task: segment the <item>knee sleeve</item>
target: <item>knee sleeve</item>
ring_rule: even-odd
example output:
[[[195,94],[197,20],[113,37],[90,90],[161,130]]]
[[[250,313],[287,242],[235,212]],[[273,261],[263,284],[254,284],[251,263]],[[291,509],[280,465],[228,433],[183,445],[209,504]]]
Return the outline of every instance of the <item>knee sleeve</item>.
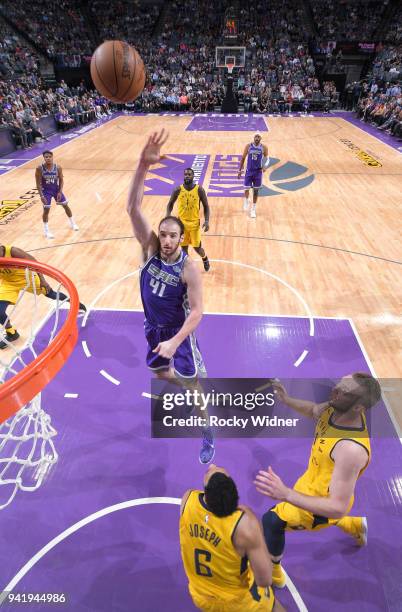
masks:
[[[285,532],[286,522],[279,518],[277,514],[271,510],[270,510],[263,515],[262,520],[264,535],[268,549],[271,555],[275,557],[282,555],[285,544]]]
[[[61,301],[68,299],[68,296],[61,292],[58,292],[58,294],[55,290],[51,289],[46,295],[46,297],[53,300],[57,300],[57,298]]]

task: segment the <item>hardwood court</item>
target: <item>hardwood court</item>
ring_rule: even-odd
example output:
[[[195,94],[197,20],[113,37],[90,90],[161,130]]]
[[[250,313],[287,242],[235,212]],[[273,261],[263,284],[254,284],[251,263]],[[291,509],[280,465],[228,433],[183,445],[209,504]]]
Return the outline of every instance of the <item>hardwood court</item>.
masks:
[[[209,195],[211,214],[210,232],[202,238],[209,257],[213,260],[211,271],[204,276],[205,312],[252,313],[306,316],[305,301],[313,316],[352,318],[377,375],[383,378],[402,377],[401,313],[402,309],[401,278],[400,203],[401,166],[398,152],[339,117],[267,117],[269,131],[262,134],[271,156],[277,159],[276,171],[290,161],[305,167],[302,178],[314,174],[314,180],[305,187],[293,191],[282,188],[283,180],[272,185],[270,170],[265,175],[264,183],[280,193],[259,199],[256,219],[250,219],[242,212],[242,198]],[[216,155],[240,155],[253,134],[247,131],[185,131],[192,118],[187,116],[120,116],[100,127],[54,149],[55,161],[63,167],[66,193],[80,230],[73,233],[68,227],[64,213],[52,206],[49,225],[56,237],[51,241],[43,238],[40,201],[1,229],[1,242],[14,244],[30,252],[37,258],[63,270],[77,285],[82,300],[88,304],[107,286],[137,268],[140,258],[125,208],[128,185],[142,145],[150,131],[164,127],[170,132],[166,155],[210,155],[204,186],[208,193]],[[34,168],[40,162],[38,158],[0,178],[1,199],[13,199],[35,187]],[[97,302],[98,307],[140,309],[141,305],[136,281],[132,277],[118,284]],[[168,195],[147,195],[144,201],[144,209],[154,226],[165,213]],[[173,190],[173,179],[153,175],[160,182]],[[223,358],[230,359],[223,347],[219,347]],[[402,424],[400,404],[398,418]],[[43,308],[50,306],[45,299]]]

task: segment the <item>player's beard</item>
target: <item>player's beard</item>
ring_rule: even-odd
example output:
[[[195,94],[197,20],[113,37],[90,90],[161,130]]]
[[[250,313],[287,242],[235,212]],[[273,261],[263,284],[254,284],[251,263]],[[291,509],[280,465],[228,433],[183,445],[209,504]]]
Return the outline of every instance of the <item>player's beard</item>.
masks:
[[[184,178],[184,183],[186,186],[190,186],[192,184],[193,180],[192,178]]]
[[[163,247],[161,243],[160,244],[160,251],[163,257],[167,259],[172,257],[173,256],[178,254],[179,249],[180,245],[180,241],[178,241],[175,246],[173,243],[167,250],[167,247]]]
[[[334,399],[329,401],[329,406],[334,408],[337,413],[341,414],[345,414],[350,411],[352,407],[356,404],[356,398],[355,398],[347,400],[348,399]]]

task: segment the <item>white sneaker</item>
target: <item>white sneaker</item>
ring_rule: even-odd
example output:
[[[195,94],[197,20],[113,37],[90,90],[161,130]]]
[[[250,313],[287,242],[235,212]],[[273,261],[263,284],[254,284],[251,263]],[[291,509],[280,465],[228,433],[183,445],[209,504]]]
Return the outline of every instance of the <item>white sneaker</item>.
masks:
[[[252,218],[256,218],[256,207],[254,206],[253,205],[250,211],[250,217]]]
[[[72,228],[74,231],[78,231],[79,229],[79,227],[74,223],[72,226]]]
[[[48,232],[44,232],[46,233],[44,234],[46,238],[51,239],[55,238],[54,237],[54,236],[50,231],[46,231]]]

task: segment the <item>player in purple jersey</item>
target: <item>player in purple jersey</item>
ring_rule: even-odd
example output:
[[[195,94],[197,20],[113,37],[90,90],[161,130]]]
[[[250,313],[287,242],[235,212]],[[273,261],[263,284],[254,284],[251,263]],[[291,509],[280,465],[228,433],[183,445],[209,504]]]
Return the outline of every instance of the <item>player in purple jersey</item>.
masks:
[[[202,282],[200,270],[194,261],[181,248],[184,236],[184,225],[177,217],[167,216],[159,222],[158,235],[153,231],[141,209],[145,179],[150,166],[159,162],[162,157],[160,150],[167,140],[167,134],[163,131],[151,135],[142,151],[138,165],[130,186],[127,208],[135,235],[142,248],[144,263],[140,273],[140,287],[145,316],[145,333],[148,344],[147,365],[158,378],[176,382],[188,388],[195,388],[197,384],[197,376],[206,374],[204,365],[194,333],[201,320],[203,313]],[[209,463],[215,454],[212,433],[210,427],[204,427],[202,431],[203,437],[200,459],[201,463]]]
[[[68,205],[68,201],[63,192],[64,179],[61,166],[53,163],[53,153],[50,151],[43,151],[44,163],[37,167],[35,175],[37,189],[38,189],[43,206],[43,213],[44,233],[46,238],[53,238],[54,236],[50,231],[48,227],[48,220],[52,197],[56,203],[62,205],[68,218],[71,229],[76,231],[79,229],[73,218],[71,209]]]
[[[250,218],[256,218],[256,205],[258,198],[258,191],[262,185],[262,173],[265,172],[269,165],[268,148],[261,143],[261,135],[258,131],[254,136],[253,142],[247,145],[244,150],[238,173],[238,178],[240,178],[245,160],[247,159],[247,163],[244,183],[245,189],[245,194],[243,206],[243,211],[248,211],[249,207],[249,190],[253,187],[253,203],[250,210]]]

